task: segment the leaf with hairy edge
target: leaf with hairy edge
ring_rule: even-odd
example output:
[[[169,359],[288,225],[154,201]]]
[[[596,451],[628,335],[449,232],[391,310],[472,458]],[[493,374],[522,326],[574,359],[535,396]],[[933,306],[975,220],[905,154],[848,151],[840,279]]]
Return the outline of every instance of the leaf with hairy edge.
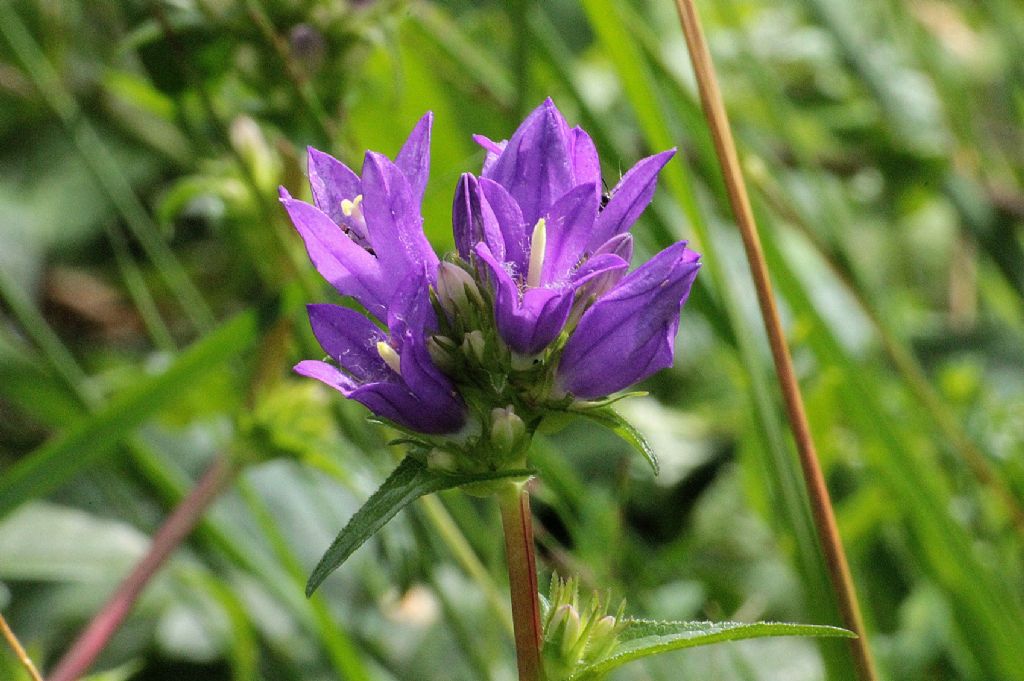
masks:
[[[480,482],[532,477],[535,471],[523,469],[473,474],[449,474],[429,470],[423,462],[411,457],[406,457],[381,486],[354,515],[325,553],[309,578],[306,588],[306,595],[310,596],[326,578],[335,570],[357,549],[378,531],[403,508],[420,497],[432,493]]]
[[[672,622],[630,619],[618,636],[618,644],[609,656],[574,672],[566,681],[595,681],[611,670],[633,660],[669,651],[721,642],[775,636],[844,637],[851,638],[855,635],[844,629],[830,626],[764,622],[752,623],[720,622]]]
[[[659,475],[660,469],[658,460],[652,448],[642,433],[626,419],[612,409],[606,407],[597,409],[583,409],[573,412],[590,419],[608,428],[633,447],[637,452],[641,454],[651,467],[655,475]]]

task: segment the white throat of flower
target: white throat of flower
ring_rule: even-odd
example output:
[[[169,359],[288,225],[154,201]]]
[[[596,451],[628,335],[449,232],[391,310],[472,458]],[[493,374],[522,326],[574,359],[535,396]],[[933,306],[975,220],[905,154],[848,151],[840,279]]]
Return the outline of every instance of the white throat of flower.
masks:
[[[546,247],[546,218],[540,218],[534,227],[531,239],[531,244],[530,257],[526,283],[527,286],[533,288],[539,286],[541,277]]]
[[[378,353],[381,358],[396,374],[401,375],[400,361],[400,357],[397,351],[389,344],[385,341],[378,341],[376,346]]]

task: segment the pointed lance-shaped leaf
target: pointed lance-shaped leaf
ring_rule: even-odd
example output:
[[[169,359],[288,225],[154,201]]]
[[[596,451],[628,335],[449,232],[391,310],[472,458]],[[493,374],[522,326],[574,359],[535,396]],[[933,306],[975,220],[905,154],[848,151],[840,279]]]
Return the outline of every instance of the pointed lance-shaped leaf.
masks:
[[[356,513],[338,535],[321,559],[310,576],[306,588],[306,596],[311,595],[327,577],[350,557],[352,553],[377,532],[403,508],[421,496],[478,482],[523,479],[533,476],[532,470],[509,470],[476,474],[448,474],[430,470],[423,462],[411,457],[406,457],[379,488]]]

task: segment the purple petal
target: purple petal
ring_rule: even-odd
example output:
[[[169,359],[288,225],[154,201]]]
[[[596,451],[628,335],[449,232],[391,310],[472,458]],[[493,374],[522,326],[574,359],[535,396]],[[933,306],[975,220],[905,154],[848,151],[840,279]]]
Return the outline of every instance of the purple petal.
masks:
[[[311,326],[316,337],[322,348],[350,374],[361,383],[382,378],[389,374],[389,370],[376,349],[376,342],[386,340],[386,335],[365,316],[354,310],[334,305],[324,304],[312,304],[307,306]]]
[[[438,260],[423,232],[421,215],[405,174],[385,157],[373,152],[366,152],[363,168],[363,197],[362,208],[367,224],[368,236],[382,269],[392,281],[400,281],[413,272],[427,271],[433,275],[436,271]]]
[[[675,148],[641,160],[626,173],[611,193],[611,198],[598,217],[590,245],[593,250],[612,237],[628,230],[648,205],[654,194],[658,175],[661,169],[675,154]]]
[[[370,383],[350,391],[346,396],[363,404],[371,410],[374,414],[416,431],[431,434],[441,434],[454,432],[460,429],[466,420],[462,412],[452,412],[419,398],[404,383]]]
[[[595,192],[592,184],[575,186],[555,202],[547,219],[547,232],[546,245],[540,282],[545,285],[564,281],[584,256],[587,244],[591,237],[597,212],[599,197]]]
[[[629,267],[628,261],[612,253],[601,253],[588,258],[584,264],[573,273],[571,285],[575,292],[575,296],[569,319],[566,323],[572,328],[581,316],[597,299],[615,286],[627,272]]]
[[[597,297],[609,290],[624,276],[628,269],[629,263],[618,255],[607,253],[603,253],[590,257],[572,276],[572,286],[577,292],[577,297]]]
[[[595,192],[600,196],[602,184],[601,171],[597,150],[592,139],[583,129],[577,126],[571,130],[570,139],[574,184],[583,184],[590,183],[594,185]]]
[[[486,151],[485,159],[480,172],[487,173],[507,146],[507,140],[496,142],[491,140],[484,135],[475,134],[471,137]]]
[[[548,99],[527,117],[510,139],[505,149],[494,164],[483,175],[503,185],[519,204],[525,223],[532,226],[547,210],[555,200],[572,187],[572,165],[569,153],[569,133],[566,123],[552,101]]]
[[[347,397],[349,393],[357,387],[353,379],[332,365],[318,360],[303,360],[294,366],[293,370],[301,375],[318,380],[332,388],[341,392]]]
[[[361,192],[361,183],[359,177],[345,165],[330,155],[308,146],[307,151],[308,159],[307,168],[314,204],[337,224],[345,224],[351,228],[353,222],[342,213],[341,204],[343,200],[354,200]],[[366,235],[359,228],[356,233],[363,239]]]
[[[396,157],[395,164],[405,175],[412,191],[415,204],[420,205],[422,201],[429,175],[430,151],[430,138],[433,119],[433,112],[428,112],[419,120]]]
[[[504,242],[504,254],[503,261],[514,265],[517,272],[525,273],[528,267],[528,252],[529,236],[526,232],[526,227],[519,206],[503,186],[489,179],[481,178],[479,182],[480,189],[487,204],[493,212],[500,232]]]
[[[675,336],[678,328],[680,308],[687,298],[699,267],[699,255],[687,249],[684,241],[666,249],[620,281],[618,285],[586,311],[565,346],[557,372],[559,387],[579,398],[586,399],[601,397],[623,389],[672,364]]]
[[[631,262],[633,247],[633,237],[628,233],[622,233],[613,237],[603,244],[593,253],[592,257],[607,253],[613,254],[618,256],[628,263]]]
[[[377,259],[350,239],[327,215],[312,205],[290,198],[285,191],[282,202],[298,232],[302,237],[311,260],[318,271],[340,294],[356,298],[372,313],[380,318],[384,317],[391,290],[384,278]]]
[[[461,426],[465,419],[466,408],[450,380],[441,373],[433,363],[427,350],[424,335],[407,333],[402,342],[400,361],[402,380],[419,400],[428,406],[433,415],[432,420],[440,422],[440,432],[456,430]]]
[[[496,293],[495,314],[498,330],[502,338],[512,349],[521,354],[531,355],[541,351],[559,335],[567,320],[572,307],[573,290],[569,288],[558,290],[543,288],[528,289],[520,298],[518,286],[502,265],[494,257],[484,243],[476,247],[476,256],[490,268]]]
[[[453,207],[453,228],[457,249],[461,257],[468,261],[476,244],[480,242],[487,243],[493,253],[500,259],[505,259],[505,241],[497,219],[489,203],[482,198],[479,180],[466,172],[460,179],[456,189]]]

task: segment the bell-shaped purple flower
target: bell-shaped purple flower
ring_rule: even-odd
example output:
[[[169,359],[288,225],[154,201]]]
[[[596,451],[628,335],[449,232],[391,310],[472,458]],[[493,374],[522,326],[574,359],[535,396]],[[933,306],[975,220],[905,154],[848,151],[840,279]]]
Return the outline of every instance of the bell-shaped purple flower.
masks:
[[[362,403],[377,415],[417,432],[439,434],[454,432],[465,423],[465,406],[450,382],[433,364],[426,347],[426,336],[436,322],[429,300],[425,280],[413,277],[398,289],[395,300],[389,308],[388,334],[362,314],[351,309],[329,304],[308,305],[311,326],[320,344],[336,364],[315,360],[304,360],[294,367],[297,373],[319,380],[341,392],[344,396]]]
[[[430,279],[436,276],[438,259],[424,235],[420,207],[429,171],[429,144],[432,115],[428,113],[417,124],[393,163],[382,154],[366,152],[361,178],[337,159],[310,147],[308,170],[314,205],[294,199],[282,188],[281,200],[302,237],[311,260],[319,272],[340,294],[356,298],[378,319],[384,320],[397,285],[413,274],[426,272]]]
[[[698,254],[688,249],[684,241],[665,249],[639,268],[625,276],[613,289],[598,299],[582,316],[564,348],[557,371],[557,383],[562,390],[582,399],[599,398],[624,389],[672,363],[680,310],[687,298],[700,266]]]
[[[427,335],[436,330],[436,319],[427,294],[437,275],[438,259],[424,236],[420,206],[428,177],[431,113],[421,119],[393,162],[376,152],[366,153],[361,178],[332,156],[309,149],[309,173],[314,205],[294,199],[282,188],[282,201],[319,273],[341,294],[356,299],[376,318],[387,323],[387,334],[373,321],[355,310],[333,305],[309,305],[308,310],[313,332],[333,362],[306,360],[294,367],[298,373],[319,380],[392,422],[423,434],[453,433],[464,425],[466,408],[450,381],[434,366],[426,348]]]
[[[530,114],[507,142],[494,142],[482,136],[475,137],[487,152],[481,178],[463,174],[456,190],[453,217],[456,244],[463,259],[474,257],[487,269],[495,292],[496,325],[505,342],[514,350],[527,356],[541,351],[555,339],[585,303],[614,285],[628,270],[632,244],[627,232],[653,197],[658,172],[674,154],[673,149],[642,160],[623,177],[606,202],[602,202],[600,166],[595,146],[588,134],[579,127],[570,129],[550,98]]]

